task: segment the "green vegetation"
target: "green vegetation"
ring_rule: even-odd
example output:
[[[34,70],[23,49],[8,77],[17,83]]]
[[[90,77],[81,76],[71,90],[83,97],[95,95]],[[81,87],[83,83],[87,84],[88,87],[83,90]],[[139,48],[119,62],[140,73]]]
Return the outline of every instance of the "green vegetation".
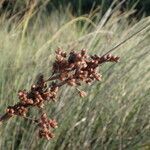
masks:
[[[50,103],[47,108],[50,118],[57,118],[59,128],[55,130],[55,138],[50,141],[39,140],[37,136],[36,127],[29,122],[25,121],[21,118],[17,117],[10,120],[0,126],[0,150],[21,150],[25,149],[48,150],[52,149],[57,150],[77,150],[75,149],[87,150],[112,149],[110,150],[123,149],[134,150],[141,149],[145,150],[150,148],[150,83],[150,44],[150,26],[143,31],[118,48],[114,53],[121,57],[120,63],[114,64],[108,64],[102,67],[103,77],[103,81],[94,85],[83,87],[88,92],[88,96],[82,99],[78,97],[74,89],[63,88],[56,103]],[[150,23],[150,17],[144,18],[138,22],[134,19],[129,19],[134,11],[130,10],[120,15],[118,8],[112,10],[108,10],[106,15],[102,16],[101,10],[93,11],[86,16],[75,17],[70,13],[68,7],[64,10],[55,10],[49,16],[43,15],[40,11],[34,16],[34,11],[30,10],[21,21],[13,23],[5,18],[5,16],[1,16],[0,21],[0,113],[4,112],[6,107],[17,103],[17,91],[20,89],[29,89],[31,85],[35,80],[38,73],[44,73],[47,77],[51,70],[51,65],[54,59],[54,52],[59,46],[67,51],[74,49],[79,50],[83,48],[88,49],[89,53],[103,54],[120,42],[139,30],[145,25]],[[34,111],[31,113],[36,116],[38,112]]]

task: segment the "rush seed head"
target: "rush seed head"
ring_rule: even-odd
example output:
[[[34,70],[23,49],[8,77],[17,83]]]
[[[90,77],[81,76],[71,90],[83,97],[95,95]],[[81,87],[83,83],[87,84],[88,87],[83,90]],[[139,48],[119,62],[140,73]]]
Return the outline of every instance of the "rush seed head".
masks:
[[[51,76],[47,79],[44,78],[44,75],[40,74],[37,79],[37,82],[31,86],[31,89],[27,91],[25,90],[21,90],[18,92],[18,96],[19,102],[16,104],[12,106],[8,106],[4,115],[0,117],[0,122],[2,122],[12,117],[13,116],[20,116],[33,122],[33,123],[37,123],[39,127],[39,137],[42,138],[49,140],[54,137],[52,130],[58,127],[57,121],[54,119],[48,119],[48,117],[47,113],[43,113],[43,111],[47,111],[45,109],[45,102],[56,102],[56,99],[60,88],[65,85],[72,86],[76,88],[80,97],[84,97],[88,94],[85,92],[76,87],[83,85],[84,84],[90,84],[95,81],[100,81],[102,77],[101,73],[97,71],[99,66],[100,67],[102,63],[111,62],[118,62],[120,57],[109,54],[107,54],[102,56],[94,55],[89,55],[87,54],[85,48],[80,51],[72,51],[68,54],[60,49],[56,49],[56,59],[53,64],[52,71],[52,76]],[[40,110],[39,111],[40,113],[42,108],[42,113],[40,117],[37,120],[27,117],[31,107],[34,107]],[[48,82],[50,82],[49,86]]]

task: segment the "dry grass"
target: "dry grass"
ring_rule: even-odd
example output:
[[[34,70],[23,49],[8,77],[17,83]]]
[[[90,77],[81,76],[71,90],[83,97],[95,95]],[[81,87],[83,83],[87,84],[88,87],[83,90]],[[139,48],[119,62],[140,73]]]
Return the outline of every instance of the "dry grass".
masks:
[[[52,118],[56,117],[60,126],[56,131],[56,137],[51,142],[37,140],[35,129],[30,123],[26,122],[20,118],[13,119],[4,124],[0,128],[0,150],[13,149],[42,149],[46,150],[53,149],[67,149],[71,150],[82,149],[132,149],[148,149],[150,146],[149,135],[150,137],[150,96],[149,92],[150,88],[150,57],[149,52],[150,32],[148,28],[140,33],[113,52],[121,57],[121,61],[116,65],[108,64],[102,68],[102,72],[104,72],[103,81],[88,87],[82,87],[90,93],[85,99],[78,99],[74,90],[71,91],[67,88],[62,89],[59,98],[60,100],[54,105],[49,106],[47,109]],[[128,23],[128,18],[132,11],[121,14],[116,10],[112,14],[111,10],[107,14],[112,16],[99,19],[99,11],[92,15],[83,17],[75,18],[66,10],[65,12],[54,12],[49,16],[43,16],[39,13],[32,21],[28,15],[24,21],[19,24],[11,24],[6,20],[1,18],[0,27],[0,110],[2,113],[6,106],[15,104],[17,100],[16,94],[19,89],[29,88],[31,83],[34,81],[39,70],[47,76],[50,71],[50,66],[54,59],[54,52],[58,46],[66,50],[78,49],[79,50],[83,48],[89,49],[89,53],[102,54],[150,22],[150,17],[144,18],[139,22],[132,20],[131,24]],[[31,112],[36,115],[36,111]]]

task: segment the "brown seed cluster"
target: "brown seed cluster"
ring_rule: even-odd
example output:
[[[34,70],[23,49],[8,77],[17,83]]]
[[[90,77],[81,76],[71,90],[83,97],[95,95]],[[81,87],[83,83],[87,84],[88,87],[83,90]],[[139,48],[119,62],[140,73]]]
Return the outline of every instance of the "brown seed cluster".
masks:
[[[54,137],[54,135],[51,130],[53,128],[54,129],[58,127],[57,124],[56,120],[52,119],[54,120],[48,119],[48,118],[46,114],[47,113],[45,113],[41,115],[39,122],[39,126],[40,128],[39,133],[39,137],[42,138],[47,138],[45,139],[49,140]]]
[[[68,85],[74,86],[75,85],[81,85],[81,82],[90,83],[95,80],[96,80],[100,81],[102,76],[101,75],[97,70],[99,65],[106,62],[118,62],[119,58],[118,56],[114,56],[109,54],[105,56],[97,56],[99,55],[90,56],[86,54],[86,50],[84,50],[84,49],[79,52],[73,51],[71,51],[68,57],[66,53],[59,49],[56,52],[56,60],[53,65],[53,74],[57,74],[60,81],[65,81],[69,84]]]
[[[13,106],[9,106],[7,109],[7,113],[11,116],[16,115],[22,116],[26,116],[26,114],[28,111],[29,106],[37,106],[39,108],[43,108],[44,106],[44,102],[50,100],[54,100],[58,91],[58,87],[54,84],[51,84],[51,87],[48,87],[46,82],[44,80],[43,76],[39,76],[41,77],[39,78],[36,85],[32,85],[30,91],[28,92],[25,90],[20,90],[18,93],[18,97],[20,101],[20,102]]]
[[[26,116],[27,111],[28,112],[27,108],[21,105],[16,105],[14,106],[9,106],[6,111],[9,116],[17,115],[20,116]]]
[[[26,116],[28,116],[29,109],[30,107],[34,107],[42,109],[44,109],[45,103],[47,101],[56,101],[56,97],[61,86],[65,85],[65,84],[69,86],[75,86],[78,91],[79,97],[84,97],[88,94],[76,87],[82,85],[83,83],[90,84],[94,81],[100,81],[102,76],[98,71],[99,66],[104,63],[107,62],[118,62],[119,58],[120,57],[114,56],[109,54],[101,56],[95,55],[88,55],[84,49],[78,52],[76,51],[71,51],[67,57],[67,52],[63,52],[60,48],[56,52],[56,59],[54,63],[53,64],[52,72],[52,76],[50,77],[46,80],[43,75],[40,75],[37,80],[37,83],[32,85],[29,91],[24,90],[20,90],[18,93],[19,102],[13,106],[8,106],[6,112],[3,116],[0,117],[0,122],[1,122],[12,117],[13,116],[21,116],[27,119],[30,119]],[[35,120],[33,119],[34,122],[38,124],[40,128],[39,133],[39,137],[42,138],[50,139],[53,137],[53,133],[51,131],[52,128],[56,128],[58,123],[54,120],[49,120],[47,117],[46,113],[43,113],[40,118]],[[50,82],[50,84],[47,83]]]

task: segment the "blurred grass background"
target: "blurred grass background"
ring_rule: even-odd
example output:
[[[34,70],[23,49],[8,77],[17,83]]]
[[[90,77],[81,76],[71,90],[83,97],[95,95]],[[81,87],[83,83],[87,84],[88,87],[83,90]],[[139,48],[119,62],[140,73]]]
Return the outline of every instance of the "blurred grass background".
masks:
[[[0,1],[1,7],[1,12],[7,11],[10,10],[14,13],[26,8],[28,6],[32,3],[35,2],[39,5],[37,6],[42,6],[44,3],[44,6],[47,12],[51,12],[52,10],[57,9],[61,7],[65,7],[66,8],[69,4],[72,8],[72,11],[77,15],[81,15],[87,13],[92,9],[96,8],[97,6],[101,7],[101,11],[104,13],[105,13],[113,1],[117,2],[116,3],[116,5],[120,3],[122,3],[120,10],[123,11],[131,9],[134,6],[137,11],[136,15],[140,15],[143,13],[144,13],[149,16],[150,12],[150,2],[149,0],[20,0],[2,0]]]
[[[49,103],[46,108],[49,113],[49,118],[56,118],[59,124],[59,128],[55,130],[55,138],[50,141],[38,140],[36,127],[32,124],[18,117],[16,117],[1,125],[0,130],[0,150],[24,150],[28,149],[43,150],[89,150],[97,150],[101,149],[116,150],[121,150],[125,149],[130,150],[145,150],[150,148],[150,63],[150,26],[143,31],[114,51],[115,54],[121,57],[121,61],[116,64],[107,64],[101,67],[103,78],[102,82],[97,83],[88,87],[83,85],[82,89],[88,91],[88,96],[82,99],[78,97],[76,91],[72,88],[65,87],[61,90],[56,103]],[[30,4],[25,4],[24,1],[18,1],[18,7],[11,9],[7,7],[0,17],[0,114],[4,113],[6,107],[14,104],[18,101],[17,96],[18,89],[29,89],[39,73],[44,73],[46,77],[50,74],[52,63],[54,59],[54,52],[58,47],[63,48],[66,52],[73,49],[78,50],[84,48],[88,49],[88,53],[93,54],[103,54],[116,45],[145,26],[150,23],[149,16],[142,15],[138,20],[135,15],[135,7],[129,7],[122,12],[121,8],[122,6],[119,1],[115,1],[106,7],[106,5],[100,5],[100,8],[95,2],[95,7],[87,13],[76,4],[77,13],[71,11],[73,7],[67,4],[67,1],[62,1],[62,4],[58,3],[56,9],[51,1],[40,1],[40,6],[35,5],[34,0]],[[31,115],[37,116],[38,112],[31,110]],[[48,14],[47,7],[54,9]],[[84,1],[78,1],[82,7]],[[23,13],[20,11],[29,6]],[[16,12],[11,17],[10,13]],[[51,4],[51,6],[46,3],[47,2]],[[108,9],[101,9],[105,7]]]

